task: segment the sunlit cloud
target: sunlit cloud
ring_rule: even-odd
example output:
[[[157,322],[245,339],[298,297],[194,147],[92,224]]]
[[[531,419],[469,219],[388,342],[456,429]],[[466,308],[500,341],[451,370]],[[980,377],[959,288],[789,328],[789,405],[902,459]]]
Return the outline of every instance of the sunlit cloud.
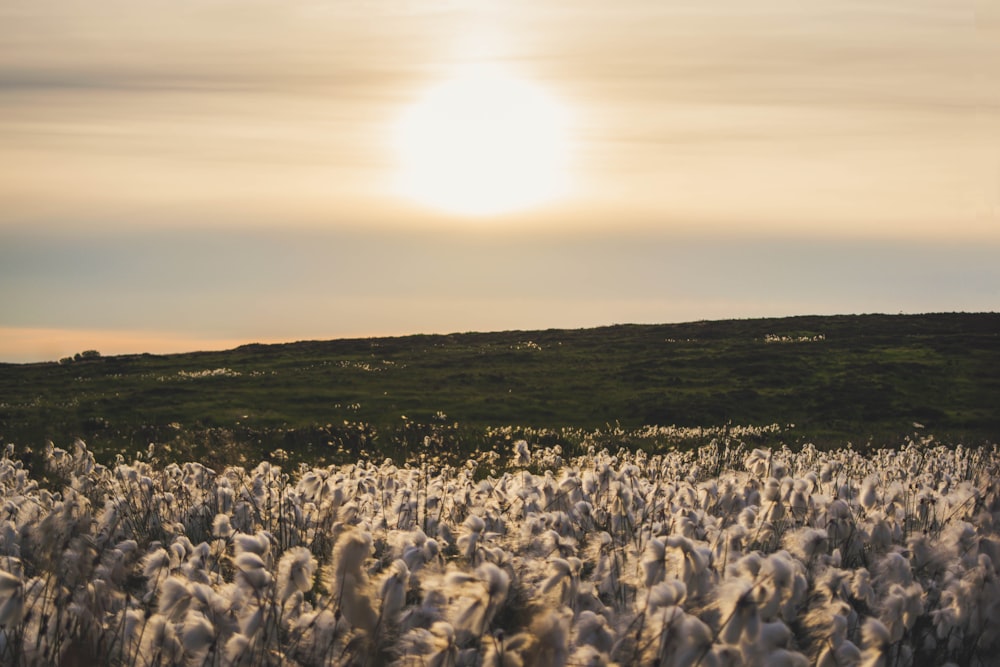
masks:
[[[761,0],[693,6],[632,0],[620,6],[601,2],[364,2],[144,3],[11,0],[0,9],[0,326],[185,332],[193,341],[389,333],[504,327],[848,310],[988,309],[996,306],[997,275],[980,256],[1000,244],[1000,91],[1000,23],[992,7],[972,16],[960,5],[890,1],[874,4]],[[449,147],[459,128],[447,105],[427,103],[467,71],[484,72],[472,97],[516,124],[486,123]],[[679,308],[677,302],[726,305]],[[80,305],[100,294],[99,308]]]
[[[862,235],[997,237],[997,163],[990,139],[1000,131],[997,91],[980,83],[998,76],[996,20],[973,25],[955,8],[895,6],[835,8],[824,3],[728,3],[710,8],[635,5],[612,9],[603,4],[437,3],[415,7],[388,1],[369,5],[256,2],[252,7],[186,2],[163,5],[4,3],[0,36],[0,198],[5,204],[0,227],[72,217],[83,209],[111,226],[219,222],[257,216],[312,225],[346,225],[357,219],[394,227],[420,211],[398,207],[400,144],[419,144],[414,136],[394,143],[390,137],[414,100],[427,99],[461,66],[516,67],[519,77],[552,97],[554,88],[578,126],[573,132],[574,188],[545,224],[570,227],[598,212],[619,227],[677,226],[724,232],[736,228]],[[468,212],[501,209],[496,193],[470,185],[468,172],[428,167],[426,158],[405,166],[405,188],[417,201],[452,199],[451,209]],[[493,180],[524,180],[551,194],[567,176],[565,164],[535,173],[567,149],[550,148],[548,156],[512,157]],[[566,144],[542,107],[535,104],[534,144]],[[425,130],[423,140],[445,147],[438,132]],[[437,110],[430,128],[450,124]],[[472,145],[504,136],[482,132]]]

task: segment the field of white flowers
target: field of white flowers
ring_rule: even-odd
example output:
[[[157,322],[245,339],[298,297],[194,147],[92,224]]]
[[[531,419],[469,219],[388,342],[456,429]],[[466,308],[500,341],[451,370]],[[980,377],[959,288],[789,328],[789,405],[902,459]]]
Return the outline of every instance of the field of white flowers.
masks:
[[[287,471],[270,464],[213,471],[197,463],[162,465],[140,461],[102,467],[79,441],[69,451],[48,447],[45,471],[30,475],[9,446],[0,463],[0,665],[356,665],[449,666],[750,665],[997,665],[1000,657],[1000,456],[997,447],[945,448],[927,438],[891,452],[759,450],[714,443],[697,450],[659,455],[603,450],[565,461],[560,451],[514,442],[513,465],[475,459],[457,468],[429,460],[413,467],[369,463]]]

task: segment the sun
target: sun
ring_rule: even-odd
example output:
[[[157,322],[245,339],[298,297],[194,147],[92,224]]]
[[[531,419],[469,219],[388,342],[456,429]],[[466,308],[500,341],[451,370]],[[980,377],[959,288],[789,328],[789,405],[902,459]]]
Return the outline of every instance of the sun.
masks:
[[[404,110],[395,127],[393,141],[398,161],[396,193],[421,204],[444,212],[466,216],[489,216],[522,211],[554,200],[565,194],[569,184],[568,115],[562,105],[543,88],[527,79],[515,76],[497,66],[479,65],[464,70],[431,88],[420,98]]]

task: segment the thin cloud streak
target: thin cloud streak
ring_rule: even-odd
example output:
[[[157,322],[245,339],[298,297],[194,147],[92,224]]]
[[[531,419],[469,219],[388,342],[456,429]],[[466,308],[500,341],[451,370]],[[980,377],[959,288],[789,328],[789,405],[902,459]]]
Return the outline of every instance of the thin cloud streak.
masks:
[[[13,2],[0,11],[6,28],[0,31],[0,164],[0,199],[7,203],[0,226],[45,222],[83,209],[111,226],[184,223],[206,211],[216,219],[238,219],[259,211],[299,223],[344,225],[342,213],[393,226],[412,213],[390,193],[394,158],[387,130],[406,103],[459,62],[485,58],[500,61],[552,88],[579,113],[575,199],[544,224],[567,227],[596,209],[625,227],[695,224],[721,230],[753,226],[788,232],[800,227],[840,228],[855,234],[890,229],[898,236],[997,238],[999,91],[982,83],[1000,77],[1000,32],[995,21],[942,2],[884,2],[866,6],[783,2],[725,3],[710,9],[637,1],[612,9],[604,3],[436,4],[415,9],[394,1],[319,7],[310,3],[123,5]],[[169,223],[148,214],[166,206],[177,214]]]

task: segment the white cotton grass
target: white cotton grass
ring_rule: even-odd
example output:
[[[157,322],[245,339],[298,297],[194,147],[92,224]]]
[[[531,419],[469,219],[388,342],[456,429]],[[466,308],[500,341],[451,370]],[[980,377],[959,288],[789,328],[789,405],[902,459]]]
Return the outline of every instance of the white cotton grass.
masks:
[[[369,633],[375,629],[378,618],[373,605],[369,579],[364,567],[372,548],[372,537],[363,530],[355,528],[343,531],[334,548],[332,561],[329,567],[329,592],[337,607],[349,624],[354,627]]]
[[[826,553],[829,545],[829,537],[826,530],[815,528],[805,527],[786,533],[783,542],[785,549],[803,563],[809,563],[818,556]]]
[[[192,585],[187,579],[176,576],[169,576],[161,582],[158,592],[158,612],[172,621],[176,622],[181,620],[190,606],[192,595]]]
[[[516,467],[525,467],[531,464],[531,452],[528,444],[526,440],[521,439],[514,442],[513,447],[514,458],[513,465]]]
[[[580,579],[583,563],[579,558],[571,557],[567,559],[559,558],[551,558],[548,563],[552,573],[541,585],[540,592],[544,594],[554,590],[560,604],[575,608],[580,586]]]
[[[573,625],[574,644],[579,647],[590,647],[606,660],[615,644],[615,636],[613,630],[610,626],[606,617],[590,610],[584,610],[579,613]]]
[[[233,561],[237,569],[237,581],[248,586],[256,593],[261,593],[271,584],[273,577],[262,557],[255,552],[244,552],[237,555]]]
[[[233,529],[230,520],[230,516],[221,512],[215,516],[212,526],[212,536],[221,539],[229,539],[233,534]]]
[[[890,631],[882,622],[875,618],[869,618],[864,623],[862,630],[862,644],[861,667],[886,667],[887,663],[886,658],[892,643]]]
[[[666,569],[665,563],[666,553],[666,545],[662,540],[655,538],[651,538],[646,544],[641,563],[644,576],[643,583],[645,588],[649,589],[663,579]]]
[[[456,643],[455,631],[447,622],[439,621],[434,623],[428,628],[416,628],[401,636],[396,650],[400,667],[455,667],[458,663],[459,649]]]
[[[380,617],[393,622],[403,609],[410,578],[410,571],[403,560],[397,559],[392,563],[379,588],[381,602]]]
[[[467,518],[463,524],[463,531],[457,540],[457,544],[464,558],[468,561],[473,563],[478,562],[479,550],[483,533],[485,529],[485,523],[480,516],[472,515]]]
[[[753,585],[745,580],[733,579],[725,581],[718,591],[718,604],[721,617],[721,627],[720,638],[724,643],[736,645],[745,642],[749,644],[756,641],[760,628],[761,621],[759,608],[753,594]]]
[[[484,563],[471,573],[452,571],[445,578],[446,587],[456,598],[455,612],[452,616],[452,624],[457,632],[466,638],[482,636],[489,626],[494,616],[507,597],[510,583],[509,575],[502,569],[491,563]]]
[[[866,512],[870,512],[875,509],[878,503],[877,480],[870,476],[862,485],[859,498],[859,502],[861,506]]]
[[[256,534],[237,533],[233,539],[236,556],[247,553],[259,556],[263,563],[269,560],[271,541],[269,535],[264,532],[260,532]]]
[[[214,643],[217,635],[215,628],[205,615],[199,612],[190,612],[185,618],[181,632],[182,644],[185,654],[192,657],[204,655]]]
[[[311,590],[313,586],[313,577],[317,567],[317,560],[306,547],[297,546],[289,549],[282,555],[278,563],[277,580],[277,595],[279,602],[284,603],[296,592],[305,593]]]
[[[0,627],[12,627],[20,623],[23,613],[24,592],[22,579],[0,569]]]
[[[45,489],[10,455],[0,457],[0,664],[16,654],[24,667],[57,663],[73,646],[105,646],[101,659],[113,667],[185,664],[221,667],[388,664],[406,666],[515,665],[818,665],[826,667],[921,664],[990,665],[1000,646],[1000,453],[996,448],[946,449],[927,439],[895,452],[747,447],[739,442],[660,454],[591,448],[584,457],[526,443],[541,438],[507,437],[510,457],[494,451],[462,465],[402,466],[384,461],[285,472],[273,464],[215,472],[193,463],[159,467],[143,460],[104,468],[80,445],[46,454],[66,487]]]

